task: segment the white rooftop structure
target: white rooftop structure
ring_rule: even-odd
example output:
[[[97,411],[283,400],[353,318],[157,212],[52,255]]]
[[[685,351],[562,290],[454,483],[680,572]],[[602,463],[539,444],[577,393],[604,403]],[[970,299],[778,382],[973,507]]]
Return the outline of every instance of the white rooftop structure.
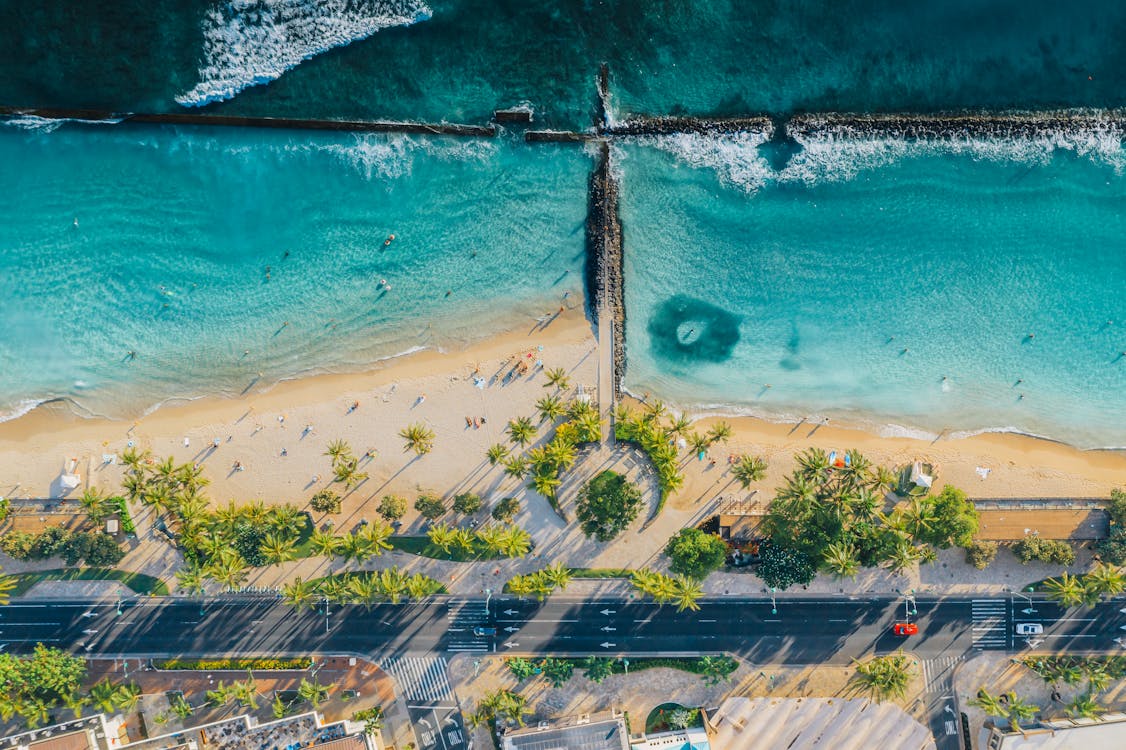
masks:
[[[875,748],[893,748],[897,750],[937,750],[931,731],[894,704],[873,702],[866,699],[847,699],[801,698],[796,699],[732,697],[726,699],[716,712],[709,717],[712,728],[711,747],[724,750],[761,750],[776,748],[791,750],[868,750]]]
[[[1126,747],[1126,713],[1107,713],[1100,720],[1086,719],[1065,719],[1041,721],[1039,726],[1016,732],[1011,731],[1008,726],[984,728],[979,746],[986,750],[1070,750],[1076,748],[1087,750],[1119,750]]]

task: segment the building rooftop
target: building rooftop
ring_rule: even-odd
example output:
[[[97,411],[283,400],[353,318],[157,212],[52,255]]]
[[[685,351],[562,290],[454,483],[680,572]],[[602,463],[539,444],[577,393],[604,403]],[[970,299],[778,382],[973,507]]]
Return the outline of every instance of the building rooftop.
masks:
[[[1071,750],[1080,746],[1085,750],[1119,750],[1126,747],[1126,713],[1107,713],[1100,720],[1084,719],[1066,719],[1042,721],[1040,726],[1019,732],[1011,732],[1007,726],[988,728],[983,732],[984,739],[979,746],[986,750]]]
[[[624,722],[620,716],[608,716],[604,719],[593,721],[580,720],[576,723],[564,726],[543,724],[537,727],[510,730],[503,736],[503,750],[629,750],[628,738]]]

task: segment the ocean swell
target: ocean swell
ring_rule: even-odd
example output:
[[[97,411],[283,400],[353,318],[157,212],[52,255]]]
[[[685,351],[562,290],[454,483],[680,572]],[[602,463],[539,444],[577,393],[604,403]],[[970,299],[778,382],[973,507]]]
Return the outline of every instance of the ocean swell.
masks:
[[[315,55],[365,38],[384,28],[411,24],[431,18],[431,10],[420,0],[231,0],[209,11],[203,21],[204,42],[198,84],[175,99],[182,106],[197,107],[231,98],[247,87],[268,83]]]

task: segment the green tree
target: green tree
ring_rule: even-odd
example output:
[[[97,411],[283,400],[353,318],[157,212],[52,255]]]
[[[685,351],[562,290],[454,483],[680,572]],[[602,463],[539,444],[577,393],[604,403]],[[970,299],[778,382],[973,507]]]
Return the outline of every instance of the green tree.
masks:
[[[274,532],[269,532],[263,539],[259,548],[266,560],[275,565],[295,559],[296,555],[296,539],[284,537]]]
[[[726,421],[721,421],[714,424],[708,433],[708,438],[710,443],[726,443],[731,436],[732,432],[731,426]]]
[[[405,498],[397,495],[385,495],[382,499],[377,509],[379,515],[388,521],[394,521],[400,519],[405,515],[407,507],[407,502]]]
[[[427,533],[430,543],[442,550],[446,555],[450,555],[453,547],[457,540],[455,530],[447,524],[442,523],[432,524]]]
[[[739,664],[730,656],[724,655],[714,656],[706,655],[699,658],[699,667],[701,676],[707,684],[714,685],[729,678],[731,674],[735,672]]]
[[[743,488],[747,488],[754,482],[762,480],[765,476],[767,468],[767,464],[766,460],[760,457],[746,455],[742,455],[734,463],[731,470],[733,475],[740,483]]]
[[[699,714],[699,709],[693,709],[679,708],[671,711],[667,714],[666,721],[670,728],[675,729],[684,729],[693,724]]]
[[[858,549],[854,544],[838,542],[828,545],[823,554],[824,566],[837,578],[855,578],[859,571]]]
[[[469,492],[457,494],[454,498],[453,507],[455,512],[465,515],[471,515],[477,512],[482,506],[482,500],[477,494]]]
[[[678,575],[674,580],[674,589],[671,601],[676,605],[678,613],[687,610],[698,611],[700,607],[698,601],[703,595],[702,587],[698,580],[684,576]]]
[[[535,406],[540,415],[542,421],[553,421],[566,414],[566,408],[561,400],[557,396],[549,395],[538,400]]]
[[[311,682],[304,678],[302,678],[297,691],[300,699],[311,704],[314,709],[319,708],[320,704],[327,699],[334,685],[322,685],[315,679]]]
[[[761,546],[760,559],[756,573],[768,587],[783,590],[793,585],[804,585],[812,581],[816,573],[815,565],[805,553],[798,550],[786,548],[773,543],[765,543]]]
[[[1077,719],[1089,719],[1098,720],[1106,709],[1098,703],[1090,692],[1086,692],[1076,696],[1066,707],[1065,711],[1068,716]]]
[[[1044,581],[1043,586],[1049,599],[1057,602],[1062,606],[1066,608],[1078,606],[1088,601],[1089,591],[1083,584],[1082,579],[1065,572],[1058,578],[1051,578]]]
[[[640,490],[621,475],[609,470],[605,470],[593,478],[580,492],[576,510],[576,515],[585,534],[604,542],[610,541],[628,527],[640,513],[642,502]]]
[[[1021,721],[1031,721],[1040,710],[1038,706],[1027,703],[1013,692],[1008,692],[1009,699],[1008,706],[1010,726],[1013,731],[1019,731]]]
[[[334,557],[340,554],[343,550],[344,544],[343,540],[335,535],[331,529],[317,529],[312,532],[309,541],[310,547],[314,554],[327,557]]]
[[[1088,573],[1083,578],[1084,587],[1096,598],[1100,598],[1104,595],[1113,596],[1123,593],[1126,588],[1126,580],[1121,569],[1115,566],[1104,563],[1099,563]]]
[[[541,667],[543,676],[556,688],[560,688],[570,680],[573,674],[574,668],[573,662],[567,660],[548,657],[542,660]]]
[[[313,607],[320,593],[318,585],[312,581],[305,581],[300,577],[296,577],[293,582],[283,585],[283,601],[299,611]]]
[[[529,462],[524,456],[511,456],[503,461],[505,473],[515,478],[520,479],[524,478],[528,473],[529,469]]]
[[[933,508],[934,520],[930,527],[915,535],[919,540],[940,549],[945,549],[951,546],[969,547],[979,527],[979,517],[974,503],[966,497],[964,492],[950,485],[945,485],[938,495],[930,499]]]
[[[998,543],[991,541],[974,540],[970,546],[966,548],[966,562],[972,565],[977,569],[982,570],[986,568],[994,559],[998,550]]]
[[[699,579],[707,578],[707,575],[723,566],[727,552],[726,543],[716,535],[707,533],[697,528],[683,529],[669,540],[664,551],[671,561],[670,568],[673,572]]]
[[[189,566],[178,571],[175,575],[177,582],[177,588],[184,593],[191,595],[197,595],[203,593],[205,581],[205,575],[202,569],[197,566]]]
[[[511,441],[515,444],[522,446],[526,445],[535,435],[537,431],[536,427],[530,418],[523,416],[510,420],[506,428]]]
[[[614,661],[606,658],[590,656],[583,660],[582,666],[586,677],[594,683],[599,684],[613,674],[613,669]]]
[[[970,700],[969,704],[979,708],[989,716],[1007,718],[1009,715],[1009,710],[1006,704],[1001,700],[1000,696],[995,696],[990,693],[984,688],[980,688],[975,698]]]
[[[310,501],[310,505],[314,511],[321,513],[340,513],[342,502],[340,496],[335,492],[328,489],[324,489],[314,494]]]
[[[1066,542],[1042,538],[1035,535],[1025,537],[1013,545],[1012,551],[1022,563],[1026,564],[1034,560],[1067,566],[1073,564],[1075,559],[1074,550]]]
[[[492,517],[498,521],[506,523],[510,523],[519,512],[522,507],[518,499],[511,497],[505,497],[496,504],[491,513]]]
[[[564,368],[553,368],[545,370],[545,376],[546,380],[544,387],[554,387],[560,390],[566,390],[569,386],[569,379]]]
[[[507,665],[514,676],[519,680],[525,680],[535,675],[538,668],[530,660],[519,657],[505,659]]]
[[[405,442],[405,451],[412,451],[419,456],[429,453],[433,449],[435,438],[435,433],[423,423],[413,423],[399,431],[399,435]]]
[[[507,557],[511,558],[525,556],[530,550],[532,541],[529,533],[524,529],[514,525],[509,525],[504,528],[500,538],[500,552]]]
[[[443,500],[439,497],[431,493],[424,493],[417,498],[414,504],[415,510],[419,512],[422,517],[429,520],[433,520],[440,517],[446,513],[446,507]]]
[[[487,458],[491,466],[495,466],[508,458],[511,452],[507,446],[501,443],[497,443],[490,446],[486,453]]]
[[[905,695],[907,686],[913,671],[910,659],[902,651],[882,656],[874,657],[863,662],[853,661],[856,665],[856,680],[878,700],[882,700],[888,697],[901,698]]]

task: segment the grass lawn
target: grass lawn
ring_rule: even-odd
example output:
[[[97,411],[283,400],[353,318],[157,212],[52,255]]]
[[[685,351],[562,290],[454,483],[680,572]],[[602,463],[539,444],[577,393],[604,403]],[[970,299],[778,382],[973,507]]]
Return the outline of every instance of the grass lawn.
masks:
[[[167,584],[161,579],[143,574],[104,568],[70,568],[39,571],[10,575],[16,582],[16,588],[11,592],[12,597],[25,594],[33,585],[42,581],[55,580],[111,580],[118,581],[137,593],[164,597],[170,593]]]
[[[500,559],[501,555],[490,552],[480,540],[474,539],[473,549],[467,550],[461,547],[452,546],[449,554],[430,542],[429,536],[393,536],[388,540],[395,550],[426,557],[443,560],[464,561]]]
[[[568,568],[573,578],[584,579],[607,579],[630,578],[633,572],[631,569],[613,568]]]

